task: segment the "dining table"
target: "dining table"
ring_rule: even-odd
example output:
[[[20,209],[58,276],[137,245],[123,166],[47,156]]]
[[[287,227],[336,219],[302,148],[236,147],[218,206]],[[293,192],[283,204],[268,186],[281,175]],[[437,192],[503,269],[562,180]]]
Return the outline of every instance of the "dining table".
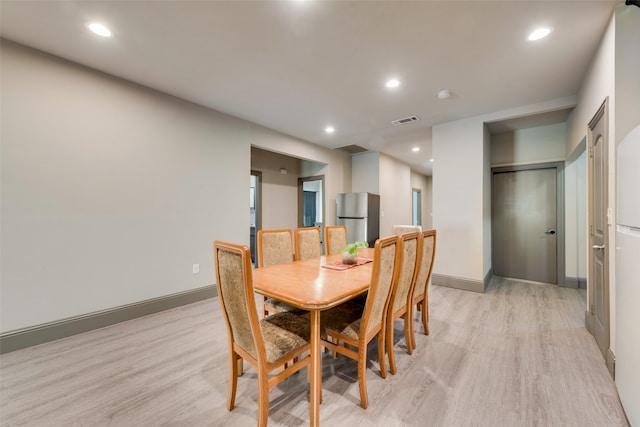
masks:
[[[342,258],[340,254],[329,255],[265,267],[257,268],[253,271],[253,285],[256,293],[279,300],[297,308],[310,312],[310,420],[310,426],[320,426],[320,409],[322,373],[320,321],[322,311],[335,307],[367,291],[371,280],[374,252],[373,248],[358,249],[358,264],[353,266],[342,264]]]

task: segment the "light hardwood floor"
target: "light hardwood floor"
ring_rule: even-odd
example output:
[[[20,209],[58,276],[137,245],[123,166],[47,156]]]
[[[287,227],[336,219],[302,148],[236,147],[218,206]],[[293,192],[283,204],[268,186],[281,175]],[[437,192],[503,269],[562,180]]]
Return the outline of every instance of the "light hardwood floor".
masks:
[[[486,295],[435,286],[430,287],[430,336],[424,336],[415,315],[417,349],[411,357],[406,352],[401,320],[395,323],[397,374],[380,379],[376,345],[370,349],[371,360],[367,374],[370,407],[364,411],[359,405],[356,362],[343,357],[323,359],[323,400],[320,423],[325,426],[627,426],[616,390],[594,339],[584,328],[585,291],[494,278]],[[251,426],[257,422],[257,378],[252,367],[239,379],[235,410],[228,412],[225,407],[227,388],[227,340],[219,303],[216,298],[0,356],[0,421],[2,426]],[[275,426],[308,426],[308,384],[303,370],[271,390],[269,424]]]

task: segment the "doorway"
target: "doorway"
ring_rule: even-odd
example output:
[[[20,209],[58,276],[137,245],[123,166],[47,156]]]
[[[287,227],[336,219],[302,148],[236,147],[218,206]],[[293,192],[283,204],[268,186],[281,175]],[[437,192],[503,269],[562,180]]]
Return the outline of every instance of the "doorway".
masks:
[[[324,233],[324,175],[317,176],[298,178],[298,227],[320,227],[321,241]]]
[[[492,239],[493,275],[545,283],[564,284],[564,198],[563,167],[561,163],[496,168],[492,170]]]
[[[422,204],[421,195],[421,189],[412,188],[412,225],[423,225],[421,220],[422,216],[421,209]]]
[[[589,159],[589,232],[589,265],[588,288],[589,306],[587,328],[593,335],[604,357],[608,361],[608,351],[610,343],[609,297],[608,226],[609,219],[608,210],[608,140],[607,136],[608,116],[608,103],[606,99],[588,125]]]
[[[254,266],[257,264],[256,249],[256,232],[261,229],[261,218],[262,214],[261,207],[262,173],[259,171],[251,170],[250,177],[249,202],[250,216],[250,248],[251,260]]]

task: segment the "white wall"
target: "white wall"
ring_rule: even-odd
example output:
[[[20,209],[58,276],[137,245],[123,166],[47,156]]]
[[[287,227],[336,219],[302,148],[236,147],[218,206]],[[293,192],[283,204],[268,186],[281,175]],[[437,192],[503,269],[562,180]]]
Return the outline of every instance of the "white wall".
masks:
[[[262,186],[262,208],[261,229],[298,228],[298,179],[300,175],[300,160],[292,157],[255,148],[251,148],[251,169],[262,172],[261,178]],[[280,174],[280,168],[287,169],[287,174]]]
[[[212,240],[221,239],[249,244],[249,211],[248,202],[251,145],[323,163],[329,198],[350,188],[350,157],[334,150],[328,150],[261,127],[3,40],[0,48],[2,97],[1,124],[1,280],[0,331],[5,332],[214,284]],[[200,264],[200,275],[192,275],[193,263]]]
[[[518,165],[562,161],[566,159],[566,123],[555,124],[536,127],[491,135],[491,166]]]
[[[470,118],[433,126],[433,156],[435,160],[433,166],[433,227],[438,231],[437,263],[434,264],[434,274],[444,275],[463,279],[482,280],[484,276],[483,267],[483,169],[484,165],[483,156],[484,151],[483,140],[483,121],[477,118]]]
[[[364,153],[359,153],[351,156],[352,167],[351,188],[351,192],[367,192],[375,194],[380,194],[380,152],[366,152]]]
[[[566,277],[574,279],[587,279],[587,235],[586,214],[587,210],[586,191],[587,176],[586,171],[587,158],[585,150],[574,160],[567,163],[564,170],[565,176],[565,269]]]
[[[380,237],[386,237],[392,235],[392,226],[395,224],[412,224],[412,201],[411,170],[408,165],[382,153],[380,156],[380,173],[379,177],[380,195]]]
[[[575,106],[576,97],[570,96],[437,125],[433,126],[433,156],[435,160],[433,168],[433,227],[438,230],[438,261],[434,266],[434,274],[476,281],[482,281],[489,270],[491,263],[490,250],[491,244],[490,221],[490,165],[488,139],[484,123],[492,122],[562,109]]]

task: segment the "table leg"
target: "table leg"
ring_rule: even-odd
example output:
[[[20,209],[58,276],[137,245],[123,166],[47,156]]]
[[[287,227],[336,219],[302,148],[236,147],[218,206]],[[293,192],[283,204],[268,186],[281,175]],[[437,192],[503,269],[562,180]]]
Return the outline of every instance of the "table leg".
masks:
[[[322,369],[320,347],[320,311],[315,310],[310,312],[311,316],[311,367],[310,365],[311,377],[310,404],[310,426],[320,426],[319,413],[321,394]]]

